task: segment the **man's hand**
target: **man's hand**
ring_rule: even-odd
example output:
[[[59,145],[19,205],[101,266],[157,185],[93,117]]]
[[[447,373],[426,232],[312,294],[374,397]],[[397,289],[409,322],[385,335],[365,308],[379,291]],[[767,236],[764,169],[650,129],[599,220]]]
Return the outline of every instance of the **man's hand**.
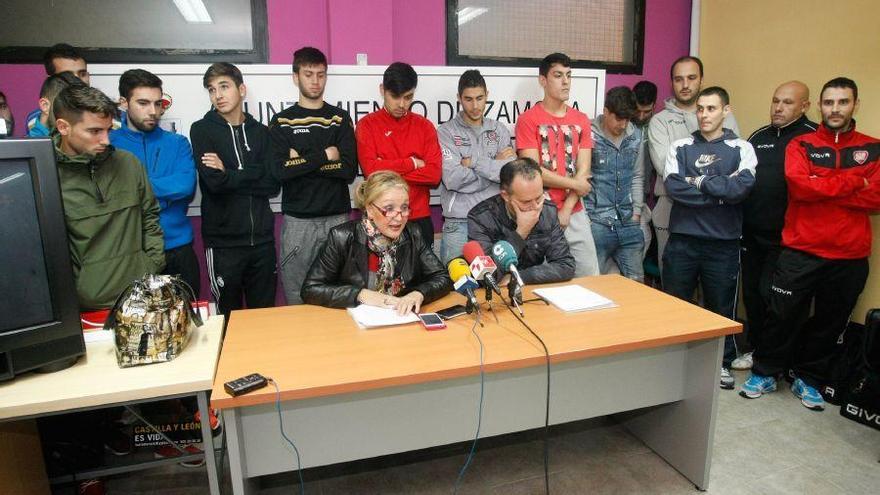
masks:
[[[426,167],[425,166],[425,164],[424,160],[417,158],[419,157],[412,156],[411,159],[413,161],[414,167],[415,170]]]
[[[462,157],[461,162],[462,167],[471,168],[472,166],[472,159],[469,157]]]
[[[504,148],[497,152],[494,159],[497,160],[506,160],[516,158],[516,151],[511,147],[509,146]]]
[[[572,178],[572,186],[570,190],[575,192],[579,196],[586,196],[592,189],[591,183],[586,179]]]
[[[225,168],[223,162],[216,153],[205,153],[202,157],[202,164],[210,168],[225,172]]]
[[[340,156],[338,148],[335,146],[331,146],[324,149],[325,153],[329,162],[335,162],[340,160]]]
[[[565,211],[565,209],[560,209],[558,212],[558,220],[562,229],[565,230],[569,224],[570,220],[571,214],[570,212]]]
[[[640,223],[640,213],[634,213],[632,217],[632,221],[635,223]]]
[[[535,209],[526,211],[522,210],[513,202],[514,210],[516,216],[517,232],[523,240],[525,240],[539,220],[541,209]]]

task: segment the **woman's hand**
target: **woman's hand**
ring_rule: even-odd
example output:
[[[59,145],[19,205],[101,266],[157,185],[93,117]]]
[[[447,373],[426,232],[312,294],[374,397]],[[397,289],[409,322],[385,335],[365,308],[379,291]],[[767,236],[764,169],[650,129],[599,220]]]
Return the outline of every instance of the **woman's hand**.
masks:
[[[402,297],[391,297],[396,300],[393,306],[399,316],[405,315],[411,311],[418,314],[424,298],[423,294],[417,291],[414,291]]]
[[[402,297],[391,296],[375,291],[366,289],[362,289],[359,293],[357,299],[360,303],[375,306],[393,308],[401,316],[411,311],[418,313],[424,298],[423,294],[417,291],[414,291]]]
[[[393,307],[394,303],[388,301],[393,300],[397,300],[397,298],[392,296],[388,296],[379,292],[367,289],[362,289],[358,294],[357,299],[360,303],[372,306],[385,307]]]

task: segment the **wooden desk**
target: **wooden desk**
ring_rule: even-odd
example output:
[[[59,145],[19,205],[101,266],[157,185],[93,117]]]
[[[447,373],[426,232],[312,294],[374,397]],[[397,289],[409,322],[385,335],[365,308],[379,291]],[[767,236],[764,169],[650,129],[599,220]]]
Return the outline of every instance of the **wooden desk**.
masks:
[[[253,477],[296,468],[279,432],[274,387],[236,398],[229,397],[221,387],[224,382],[256,371],[276,380],[280,386],[285,424],[303,455],[303,467],[311,467],[469,440],[475,431],[479,381],[479,346],[470,332],[472,318],[462,317],[449,321],[447,330],[427,332],[418,324],[374,330],[359,330],[345,311],[309,306],[294,306],[233,313],[212,392],[212,404],[224,411],[234,492],[248,493]],[[624,420],[626,426],[698,486],[707,487],[723,336],[741,331],[739,324],[622,277],[613,275],[578,279],[578,283],[615,301],[620,307],[598,311],[566,314],[542,303],[525,304],[526,320],[545,341],[552,356],[551,422],[555,424],[638,409]],[[485,328],[478,329],[485,345],[486,387],[482,435],[489,436],[543,426],[545,384],[544,356],[541,347],[504,307],[495,306],[498,321],[484,310]],[[426,307],[434,310],[464,301],[457,293]]]
[[[222,337],[223,317],[210,317],[202,327],[196,328],[186,349],[172,362],[125,368],[118,368],[114,342],[110,340],[88,343],[86,355],[70,368],[49,374],[28,373],[9,382],[0,383],[0,421],[50,415],[186,396],[197,396],[203,419],[207,417],[207,392],[212,386]],[[211,493],[219,493],[218,474],[214,455],[205,455]],[[205,450],[209,450],[212,445],[209,421],[203,421],[202,428]]]

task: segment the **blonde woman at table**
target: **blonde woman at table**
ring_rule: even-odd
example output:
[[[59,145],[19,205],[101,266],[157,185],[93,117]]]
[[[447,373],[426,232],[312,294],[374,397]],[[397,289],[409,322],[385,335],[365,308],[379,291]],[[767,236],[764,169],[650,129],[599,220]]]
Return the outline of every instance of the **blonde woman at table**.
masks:
[[[355,204],[363,213],[362,219],[350,221],[333,228],[307,274],[301,290],[301,297],[305,303],[337,308],[352,307],[358,304],[392,307],[401,315],[411,311],[418,313],[422,305],[440,298],[451,290],[452,285],[445,269],[416,225],[407,223],[410,212],[407,182],[395,172],[381,171],[373,174],[355,190]]]

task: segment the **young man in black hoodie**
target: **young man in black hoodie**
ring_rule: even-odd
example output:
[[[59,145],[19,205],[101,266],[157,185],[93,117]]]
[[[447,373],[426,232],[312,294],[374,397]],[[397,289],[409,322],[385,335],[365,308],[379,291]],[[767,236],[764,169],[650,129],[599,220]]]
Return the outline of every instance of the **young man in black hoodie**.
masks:
[[[206,257],[211,289],[220,313],[228,317],[231,311],[243,308],[243,298],[248,308],[270,307],[274,305],[276,290],[276,256],[274,240],[274,218],[268,200],[279,192],[280,186],[269,169],[271,152],[268,128],[243,111],[242,104],[247,92],[240,69],[229,63],[214,63],[205,73],[203,81],[213,107],[203,118],[192,125],[190,135],[198,170],[202,213],[202,235],[206,250]]]
[[[346,111],[325,102],[323,98],[327,77],[327,61],[325,55],[317,48],[305,47],[293,52],[293,80],[299,90],[299,101],[276,115],[269,124],[273,145],[273,169],[282,185],[282,210],[284,214],[280,270],[287,304],[303,304],[300,291],[307,272],[331,229],[348,220],[351,207],[349,187],[356,177],[358,166],[354,131],[350,116]]]

